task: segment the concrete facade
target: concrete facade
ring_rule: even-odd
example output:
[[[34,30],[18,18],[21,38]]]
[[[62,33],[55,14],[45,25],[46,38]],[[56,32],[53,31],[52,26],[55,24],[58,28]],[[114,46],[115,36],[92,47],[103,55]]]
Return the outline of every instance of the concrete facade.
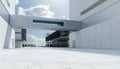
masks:
[[[80,29],[79,25],[80,27],[80,21],[72,20],[55,19],[46,18],[34,17],[26,16],[18,15],[20,16],[16,15],[12,15],[11,18],[11,22],[13,27],[19,28],[32,29],[37,29],[52,30],[68,30],[72,31],[70,30],[75,31]],[[32,21],[34,20],[47,21],[47,22],[51,21],[56,22],[62,22],[65,24],[63,26],[55,25],[56,26],[52,25],[44,25],[47,23],[41,23],[43,22],[38,23],[40,22],[36,23]]]
[[[74,32],[73,31],[70,35],[70,39],[69,44],[70,42],[70,47],[82,48],[86,48],[90,49],[88,48],[103,49],[120,49],[120,30],[119,32],[120,28],[120,1],[118,0],[108,0],[103,3],[100,5],[94,8],[86,13],[82,15],[80,13],[86,9],[90,7],[89,6],[97,2],[95,1],[97,0],[93,0],[89,1],[89,5],[88,2],[88,0],[79,0],[73,1],[75,0],[70,0],[70,18],[72,19],[81,21],[81,30]],[[80,4],[82,3],[84,2],[84,4]],[[75,16],[74,14],[75,12]],[[76,46],[73,46],[74,45]]]
[[[1,49],[5,48],[9,49],[7,48],[21,48],[23,43],[25,43],[23,42],[26,41],[21,38],[25,38],[22,34],[22,29],[41,29],[56,30],[70,30],[75,31],[80,29],[80,22],[78,21],[69,20],[53,19],[43,18],[37,17],[23,16],[15,15],[15,10],[16,0],[0,0],[0,9],[1,7],[0,12],[0,28],[2,31],[0,34],[0,41],[1,41],[0,43]],[[36,20],[50,22],[50,21],[53,22],[63,23],[63,26],[58,26],[60,25],[54,26],[50,26],[46,25],[48,26],[44,25],[46,26],[39,24],[41,23],[34,23],[34,20]]]
[[[23,44],[22,37],[22,32],[21,28],[15,28],[15,48],[22,48],[22,42]]]
[[[16,5],[12,3],[16,0],[13,0],[13,2],[8,1],[4,0],[0,0],[0,30],[1,28],[0,37],[0,49],[6,49],[11,48],[15,48],[15,30],[11,27],[10,22],[10,15],[13,15],[14,13],[13,9],[14,10],[13,8],[16,7],[13,5]]]
[[[21,29],[26,29],[30,28],[33,29],[33,28],[37,29],[41,29],[58,30],[67,30],[71,31],[69,38],[70,38],[69,43],[70,47],[77,48],[93,48],[102,49],[120,49],[120,30],[119,32],[120,27],[118,26],[120,26],[119,21],[120,23],[120,0],[70,0],[70,20],[51,19],[35,17],[23,16],[19,16],[15,15],[15,0],[0,0],[0,29],[2,30],[0,34],[0,49],[5,48],[20,48],[22,47],[21,34],[18,33],[21,33]],[[64,26],[44,26],[33,22],[33,20],[39,20],[64,22]],[[19,40],[18,42],[16,41],[15,43],[15,40]]]
[[[4,49],[13,48],[15,47],[15,32],[13,28],[12,30],[12,27],[8,25],[8,24],[0,15],[0,27],[1,31],[0,36],[0,47],[1,45],[0,49],[6,48]]]
[[[12,26],[12,19],[11,21],[12,16],[10,15],[15,15],[15,10],[16,0],[0,0],[0,29],[2,30],[0,34],[0,47],[1,45],[0,49],[4,49],[15,48],[21,48],[22,46],[22,41],[18,41],[19,42],[15,41],[19,39],[19,40],[23,37],[21,37],[22,35],[20,34],[22,33],[18,34],[15,32],[21,32],[21,28],[16,28]]]

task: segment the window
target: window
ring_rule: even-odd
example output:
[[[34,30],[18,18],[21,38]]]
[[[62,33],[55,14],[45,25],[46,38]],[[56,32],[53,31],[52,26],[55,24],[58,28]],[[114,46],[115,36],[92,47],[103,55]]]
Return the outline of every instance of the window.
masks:
[[[82,15],[86,13],[100,5],[107,1],[108,0],[99,0],[92,5],[83,11],[82,10],[81,15]]]
[[[33,20],[34,23],[38,23],[42,25],[53,26],[64,26],[64,22],[51,21],[38,20]]]

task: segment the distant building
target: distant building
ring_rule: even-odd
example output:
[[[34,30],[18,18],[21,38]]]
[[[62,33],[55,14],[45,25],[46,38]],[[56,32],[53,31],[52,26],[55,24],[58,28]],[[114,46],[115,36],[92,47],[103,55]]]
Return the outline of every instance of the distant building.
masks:
[[[69,31],[57,31],[51,34],[46,37],[46,46],[49,47],[68,47],[69,46],[68,42],[69,38]]]
[[[25,43],[26,39],[26,29],[38,29],[53,30],[64,30],[75,31],[80,29],[79,24],[80,26],[80,22],[78,21],[73,20],[69,20],[53,19],[49,18],[35,17],[20,15],[15,15],[15,8],[17,1],[15,0],[0,0],[0,30],[1,28],[0,37],[0,49],[18,48],[22,48],[24,43]]]
[[[23,47],[36,47],[36,45],[34,44],[23,44],[22,48]]]
[[[24,43],[26,40],[26,33],[27,33],[26,29],[20,29],[16,28],[15,30],[15,34],[16,40],[15,38],[16,45],[15,43],[16,47],[17,48],[21,48],[24,44]]]

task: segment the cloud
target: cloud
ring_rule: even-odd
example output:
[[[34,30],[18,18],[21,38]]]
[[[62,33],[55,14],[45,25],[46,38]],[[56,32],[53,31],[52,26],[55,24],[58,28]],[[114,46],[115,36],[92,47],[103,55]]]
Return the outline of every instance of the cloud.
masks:
[[[39,5],[37,6],[32,7],[25,9],[24,9],[21,7],[18,8],[18,15],[23,15],[34,16],[39,17],[50,18],[54,18],[55,13],[51,11],[50,10],[50,6],[48,5]]]
[[[38,38],[35,36],[30,34],[28,35],[27,36],[27,44],[35,44],[37,46],[45,46],[45,39],[39,38]]]
[[[16,5],[19,4],[19,0],[14,0],[16,1]]]
[[[19,7],[18,10],[18,15],[25,15],[24,10],[22,7]]]

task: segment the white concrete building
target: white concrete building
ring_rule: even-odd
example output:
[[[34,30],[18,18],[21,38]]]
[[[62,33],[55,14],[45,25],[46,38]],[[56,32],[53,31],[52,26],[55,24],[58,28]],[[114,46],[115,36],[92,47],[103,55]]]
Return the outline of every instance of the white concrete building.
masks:
[[[70,11],[70,20],[53,19],[41,18],[37,17],[21,16],[15,15],[15,8],[16,0],[0,0],[0,29],[2,30],[0,33],[0,49],[7,48],[21,48],[22,46],[22,42],[23,42],[21,38],[22,38],[21,31],[22,33],[21,29],[26,29],[31,28],[39,29],[58,30],[67,30],[71,31],[70,35],[69,46],[71,47],[78,48],[82,48],[107,49],[120,49],[120,30],[119,32],[120,26],[120,18],[120,0],[71,0],[69,1],[70,3],[69,7]],[[50,24],[56,24],[53,26],[48,26]],[[41,25],[40,23],[44,23],[45,25]],[[47,23],[48,25],[46,25]],[[16,30],[16,34],[15,32]]]
[[[75,31],[80,29],[80,23],[79,21],[69,20],[53,19],[45,18],[35,17],[25,16],[15,15],[15,10],[16,0],[0,0],[0,29],[2,30],[0,34],[0,44],[1,48],[0,49],[18,48],[21,48],[23,43],[24,43],[25,37],[24,33],[26,33],[25,30],[26,29],[39,29],[54,30],[70,30]]]
[[[89,48],[100,49],[120,49],[120,0],[70,0],[70,19],[75,20],[81,21],[81,25],[80,27],[81,29],[79,31],[73,32],[70,34],[70,42],[69,40],[70,47],[82,48],[86,48],[91,49]]]
[[[15,13],[15,2],[16,4],[15,0],[9,1],[11,0],[0,0],[0,31],[1,29],[0,36],[0,49],[6,48],[4,49],[9,48],[14,48],[15,46],[15,30],[13,29],[11,24],[10,23],[10,15],[14,15]]]
[[[22,32],[21,34],[22,30],[20,30],[24,28],[17,28],[12,26],[12,15],[15,15],[15,10],[16,0],[0,0],[0,30],[1,28],[0,37],[0,49],[4,49],[15,48],[21,48],[22,46],[23,41],[22,38]]]

